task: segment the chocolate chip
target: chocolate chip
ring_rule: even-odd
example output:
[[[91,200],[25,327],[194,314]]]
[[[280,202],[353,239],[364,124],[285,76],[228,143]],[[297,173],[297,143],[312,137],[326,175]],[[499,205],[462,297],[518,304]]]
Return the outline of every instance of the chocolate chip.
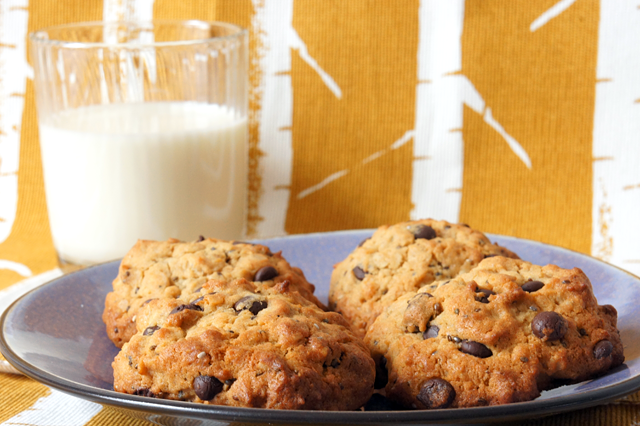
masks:
[[[596,359],[602,359],[610,356],[613,350],[613,346],[611,342],[607,340],[601,340],[595,345],[593,353]]]
[[[413,232],[415,239],[424,239],[429,240],[435,238],[436,238],[437,235],[435,230],[431,227],[427,225],[419,225],[414,228]]]
[[[366,243],[366,240],[367,242],[370,238],[371,237],[367,238],[363,240],[359,243],[357,247],[360,247]]]
[[[530,281],[522,285],[522,290],[529,293],[534,292],[542,288],[545,284],[540,281]]]
[[[340,363],[338,359],[333,359],[331,362],[331,367],[336,368],[340,365]]]
[[[477,297],[476,296],[476,301],[487,304],[489,301],[488,297],[491,295],[495,295],[496,293],[490,290],[477,288],[476,291],[478,293],[483,293]]]
[[[202,235],[200,235],[197,240],[197,242],[200,242],[205,240],[205,237]]]
[[[150,299],[148,299],[144,302],[143,302],[141,306],[143,306],[149,303],[154,300],[157,300],[154,298]]]
[[[266,266],[261,268],[260,268],[256,273],[254,277],[254,281],[259,282],[267,281],[272,279],[278,276],[278,271],[272,266]]]
[[[483,344],[473,341],[465,341],[461,343],[460,351],[480,358],[486,358],[492,356],[492,351]]]
[[[453,402],[456,396],[455,390],[449,382],[440,378],[434,378],[425,382],[422,386],[420,391],[417,396],[417,399],[429,409],[440,409],[449,407]]]
[[[523,363],[527,363],[529,360],[528,358],[523,356],[524,357],[520,357],[520,359]]]
[[[149,397],[155,397],[156,395],[147,388],[139,388],[135,390],[133,394],[135,395]]]
[[[236,312],[240,312],[243,310],[249,310],[253,315],[257,315],[261,310],[266,309],[268,305],[267,301],[258,300],[253,296],[245,296],[239,300],[234,304],[234,308]]]
[[[452,341],[450,342],[458,343],[463,342],[461,341],[463,340],[456,336],[447,335],[447,340]]]
[[[587,331],[583,328],[579,328],[578,331],[581,336],[585,336],[587,335]]]
[[[386,368],[387,361],[385,357],[382,356],[378,365],[376,369],[376,375],[374,383],[374,389],[381,389],[385,387],[388,382],[388,372]]]
[[[196,394],[201,400],[211,400],[219,393],[223,390],[223,383],[216,378],[215,377],[203,375],[195,378],[193,383],[193,387]]]
[[[357,266],[352,270],[356,278],[361,281],[364,279],[366,274],[363,269],[362,269],[358,266]]]
[[[485,259],[488,258],[499,256],[496,254],[485,254],[484,257]]]
[[[188,309],[191,310],[199,311],[203,311],[203,307],[193,304],[182,304],[171,311],[169,315],[181,312]]]
[[[192,304],[196,304],[202,301],[203,301],[205,296],[201,296],[199,297],[190,303]]]
[[[558,340],[564,337],[568,329],[566,320],[560,315],[554,312],[547,311],[538,313],[534,318],[531,324],[532,331],[535,336],[546,341],[551,341]]]
[[[430,325],[427,329],[422,335],[424,340],[437,337],[440,330],[438,326],[436,325]]]
[[[156,331],[162,328],[156,325],[157,326],[152,326],[148,327],[143,331],[143,335],[146,336],[150,336],[154,334],[155,332]]]

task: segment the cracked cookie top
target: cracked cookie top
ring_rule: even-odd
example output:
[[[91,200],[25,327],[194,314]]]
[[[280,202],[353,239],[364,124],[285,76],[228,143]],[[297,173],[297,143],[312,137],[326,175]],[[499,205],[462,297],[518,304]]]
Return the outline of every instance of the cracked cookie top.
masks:
[[[407,292],[414,291],[437,280],[452,278],[473,268],[485,258],[498,255],[515,258],[518,256],[505,248],[492,243],[484,234],[465,225],[455,224],[444,221],[427,219],[400,223],[392,226],[385,226],[378,228],[371,238],[364,241],[344,260],[336,265],[332,274],[329,298],[330,308],[343,314],[352,324],[354,330],[363,335],[374,320],[385,308]]]
[[[378,370],[376,387],[386,387],[386,396],[406,407],[419,409],[492,405],[531,400],[539,396],[541,391],[558,385],[583,381],[621,364],[624,360],[622,343],[616,327],[617,313],[611,305],[598,306],[589,280],[580,269],[563,269],[553,265],[539,266],[515,259],[495,257],[482,261],[476,268],[451,280],[441,281],[402,296],[378,317],[367,333],[365,341],[377,362]]]
[[[292,289],[297,291],[304,297],[324,309],[323,304],[313,295],[315,287],[306,280],[301,270],[292,266],[278,253],[271,253],[268,247],[262,245],[202,238],[198,241],[184,242],[174,239],[166,241],[155,241],[139,240],[123,259],[120,266],[118,275],[113,282],[113,291],[107,295],[103,315],[107,333],[116,346],[121,347],[136,331],[135,321],[140,307],[151,299],[162,298],[190,299],[209,279],[232,280],[241,278],[269,287],[288,280]]]
[[[209,404],[282,409],[353,410],[363,405],[372,394],[375,368],[368,350],[352,332],[343,317],[336,313],[323,311],[300,295],[287,280],[270,287],[242,279],[231,281],[210,280],[200,291],[180,300],[166,298],[151,301],[138,312],[137,332],[124,346],[114,361],[114,389],[119,392]]]

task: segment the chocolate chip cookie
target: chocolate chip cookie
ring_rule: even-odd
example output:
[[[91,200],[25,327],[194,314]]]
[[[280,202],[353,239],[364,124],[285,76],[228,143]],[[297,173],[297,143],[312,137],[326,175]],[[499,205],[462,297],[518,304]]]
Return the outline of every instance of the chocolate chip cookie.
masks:
[[[283,409],[336,410],[354,410],[366,403],[373,391],[375,366],[367,348],[351,331],[345,319],[337,313],[323,311],[300,295],[286,279],[272,286],[262,286],[241,278],[233,281],[211,280],[188,299],[158,299],[150,302],[138,312],[137,332],[124,346],[113,362],[115,391],[132,394],[208,404]]]
[[[268,247],[262,245],[202,238],[194,242],[184,242],[174,239],[166,241],[153,241],[139,240],[123,259],[120,266],[118,275],[113,282],[113,291],[107,295],[103,315],[107,333],[116,346],[121,347],[136,331],[135,323],[137,314],[141,306],[150,300],[157,298],[189,298],[200,290],[203,284],[210,279],[232,280],[240,278],[259,283],[264,286],[271,286],[287,280],[292,288],[306,298],[320,307],[325,307],[313,294],[315,287],[306,280],[301,270],[292,266],[278,253],[271,253]]]
[[[580,269],[563,269],[553,265],[537,266],[520,260],[494,257],[483,261],[472,271],[404,295],[379,316],[369,330],[365,339],[378,365],[377,387],[385,387],[387,397],[404,406],[421,409],[491,405],[530,400],[539,396],[541,391],[562,384],[580,382],[620,365],[624,360],[622,343],[616,327],[617,312],[611,305],[598,306],[590,281]]]
[[[388,306],[407,292],[414,291],[436,280],[452,278],[475,267],[484,258],[498,255],[515,258],[519,257],[507,249],[491,243],[484,234],[465,225],[427,219],[400,223],[392,226],[381,226],[371,238],[364,241],[344,260],[337,264],[332,274],[329,301],[330,308],[344,315],[356,331],[363,335],[376,317]]]

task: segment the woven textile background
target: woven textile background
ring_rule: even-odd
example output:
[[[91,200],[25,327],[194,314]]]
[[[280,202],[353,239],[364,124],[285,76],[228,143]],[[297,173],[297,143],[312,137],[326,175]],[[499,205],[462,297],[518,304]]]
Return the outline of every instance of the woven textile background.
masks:
[[[542,241],[593,255],[640,275],[640,167],[640,0],[55,0],[0,0],[0,289],[58,266],[50,234],[43,185],[31,69],[27,56],[27,33],[42,27],[77,21],[128,19],[196,19],[229,21],[250,28],[251,61],[250,90],[250,169],[248,226],[249,238],[356,228],[370,228],[411,218],[430,217],[465,223],[483,231]],[[25,394],[0,412],[0,424],[41,400],[56,405],[59,395],[38,384],[25,382],[19,389]],[[640,410],[632,405],[627,411],[587,410],[570,424],[640,424]],[[76,424],[127,423],[116,411],[79,411],[85,415]],[[7,398],[4,381],[25,380],[0,376],[0,400]],[[561,416],[548,423],[564,424]]]
[[[634,164],[640,156],[640,50],[640,2],[625,0],[415,0],[398,2],[322,0],[220,0],[216,1],[130,0],[58,0],[0,0],[0,288],[56,266],[45,206],[31,74],[26,55],[26,33],[41,27],[68,22],[107,19],[192,18],[230,21],[251,28],[252,68],[251,72],[250,175],[248,227],[250,237],[371,227],[413,218],[433,217],[468,223],[484,231],[533,239],[592,254],[638,274],[640,270],[640,224],[635,213],[640,205],[640,173]]]

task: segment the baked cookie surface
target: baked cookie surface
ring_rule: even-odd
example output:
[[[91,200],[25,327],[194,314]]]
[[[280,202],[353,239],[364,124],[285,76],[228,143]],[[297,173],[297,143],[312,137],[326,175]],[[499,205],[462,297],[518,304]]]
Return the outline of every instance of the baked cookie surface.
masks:
[[[210,279],[233,280],[241,278],[257,282],[265,286],[272,286],[284,281],[288,281],[292,289],[297,291],[304,297],[323,308],[323,304],[313,295],[315,288],[312,284],[308,283],[300,269],[293,267],[278,253],[271,253],[268,247],[256,244],[209,239],[203,239],[193,242],[187,242],[171,239],[167,241],[155,241],[139,240],[123,259],[120,266],[118,275],[113,282],[113,291],[106,296],[103,318],[109,338],[117,347],[121,347],[136,331],[135,320],[140,307],[150,299],[161,298],[189,298],[195,293]]]
[[[344,260],[336,265],[332,274],[329,298],[329,305],[331,309],[343,314],[352,325],[354,330],[362,335],[384,309],[404,294],[413,291],[436,280],[452,278],[473,268],[485,258],[498,255],[515,258],[519,257],[507,249],[491,243],[484,234],[465,225],[454,224],[444,221],[427,219],[400,223],[392,226],[384,226],[377,229],[371,238],[364,241]]]
[[[442,281],[402,296],[375,320],[364,339],[378,365],[377,387],[385,387],[387,397],[403,406],[420,409],[493,405],[530,400],[539,396],[541,391],[557,385],[583,381],[621,364],[624,360],[622,343],[616,325],[618,312],[610,305],[599,306],[588,279],[580,269],[567,270],[551,265],[541,267],[520,260],[494,257],[483,261],[473,270],[448,281]]]
[[[323,311],[293,290],[288,281],[281,282],[272,287],[260,286],[241,278],[232,282],[211,280],[191,300],[159,299],[150,302],[138,312],[137,333],[124,346],[113,362],[115,390],[119,392],[209,404],[280,409],[351,410],[361,407],[372,395],[375,369],[374,364],[367,348],[351,331],[346,321],[337,313]]]

